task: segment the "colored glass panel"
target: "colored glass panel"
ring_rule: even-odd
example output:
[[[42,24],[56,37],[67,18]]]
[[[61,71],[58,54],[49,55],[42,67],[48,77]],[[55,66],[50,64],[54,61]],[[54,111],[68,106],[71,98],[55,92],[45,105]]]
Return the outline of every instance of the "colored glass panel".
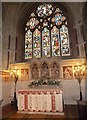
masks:
[[[60,12],[61,14],[62,11],[58,8],[56,8],[55,13]]]
[[[51,4],[43,4],[45,5],[41,5],[37,8],[37,12],[39,17],[43,17],[50,16],[52,14],[52,10],[53,8]]]
[[[59,35],[59,31],[56,27],[55,25],[51,31],[51,35],[52,49],[52,56],[60,56],[60,46]]]
[[[54,23],[58,26],[62,24],[64,20],[65,22],[66,18],[62,13],[63,12],[59,10],[61,9],[56,9],[55,13],[56,13],[54,17],[53,17],[51,21],[54,22],[56,22]]]
[[[31,18],[29,22],[28,21],[27,26],[30,26],[30,29],[34,29],[36,26],[37,24],[38,26],[39,21],[35,18]]]
[[[65,16],[61,10],[55,6],[54,7],[50,4],[45,4],[38,6],[35,12],[36,13],[31,13],[31,16],[30,14],[27,24],[26,22],[25,32],[26,30],[25,39],[25,59],[33,58],[32,57],[32,53],[34,58],[40,58],[42,54],[42,56],[50,57],[50,53],[52,53],[52,56],[58,56],[63,55],[61,56],[66,56],[70,55],[69,37],[68,32],[68,28],[66,26],[68,25],[67,20]],[[50,46],[51,48],[52,46],[52,51],[49,50],[51,50]],[[33,32],[33,36],[32,34]],[[33,40],[33,44],[32,42]],[[50,42],[51,40],[51,44]]]
[[[46,28],[44,28],[42,32],[42,55],[48,57],[50,57],[50,33],[48,29]]]
[[[33,58],[32,57],[32,32],[29,30],[28,30],[25,35],[25,59]]]
[[[62,24],[61,17],[62,17],[60,13],[57,13],[55,16],[55,21],[56,25],[58,25]]]
[[[66,56],[71,54],[70,53],[69,41],[68,28],[64,25],[63,24],[60,30],[60,34],[61,42],[61,50],[62,56]]]
[[[41,48],[40,50],[41,38],[40,31],[37,29],[36,29],[33,34],[33,56],[36,58],[40,58],[41,56]]]
[[[48,26],[48,22],[46,21],[43,22],[43,27],[44,27]]]

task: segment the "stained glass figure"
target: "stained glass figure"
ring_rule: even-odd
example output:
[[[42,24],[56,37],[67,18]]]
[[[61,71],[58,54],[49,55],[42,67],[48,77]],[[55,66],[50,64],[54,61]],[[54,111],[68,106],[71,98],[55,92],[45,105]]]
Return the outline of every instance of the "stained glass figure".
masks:
[[[33,56],[36,58],[40,58],[41,56],[41,48],[40,50],[41,46],[40,48],[41,41],[41,37],[40,32],[38,29],[36,29],[33,34]]]
[[[49,30],[45,27],[42,32],[42,55],[48,57],[50,57],[50,34]]]
[[[41,17],[46,17],[51,15],[52,13],[53,8],[51,4],[43,4],[45,5],[40,5],[37,9],[38,16]]]
[[[28,30],[25,35],[25,59],[33,58],[32,57],[32,32],[29,30]]]
[[[66,56],[70,55],[70,52],[69,41],[68,28],[64,25],[63,24],[60,30],[60,34],[61,42],[61,50],[62,56]]]
[[[59,35],[59,31],[56,27],[55,25],[51,31],[51,35],[52,49],[52,56],[60,56],[60,44]]]

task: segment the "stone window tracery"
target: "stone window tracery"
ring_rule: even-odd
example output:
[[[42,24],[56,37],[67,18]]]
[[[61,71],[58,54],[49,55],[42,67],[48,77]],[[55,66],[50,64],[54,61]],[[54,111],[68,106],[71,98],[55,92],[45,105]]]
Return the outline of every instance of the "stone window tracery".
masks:
[[[38,58],[44,57],[65,56],[70,56],[70,49],[69,40],[68,23],[67,18],[59,8],[50,4],[43,4],[39,6],[38,6],[35,12],[31,13],[31,15],[29,17],[25,27],[25,59]]]

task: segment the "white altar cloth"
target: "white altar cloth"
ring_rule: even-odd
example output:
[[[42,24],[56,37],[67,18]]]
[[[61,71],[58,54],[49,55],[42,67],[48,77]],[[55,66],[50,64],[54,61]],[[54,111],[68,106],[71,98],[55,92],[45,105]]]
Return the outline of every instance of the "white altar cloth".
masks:
[[[63,103],[62,90],[58,89],[59,90],[55,89],[46,89],[48,90],[40,89],[30,89],[28,90],[19,90],[18,93],[17,97],[18,101],[18,111],[20,112],[24,112],[22,111],[27,112],[63,112]]]

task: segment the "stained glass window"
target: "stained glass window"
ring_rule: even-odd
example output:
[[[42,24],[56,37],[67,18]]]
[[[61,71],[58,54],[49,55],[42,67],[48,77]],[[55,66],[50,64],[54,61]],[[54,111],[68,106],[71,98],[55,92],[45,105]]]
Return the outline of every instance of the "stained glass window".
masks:
[[[66,18],[64,16],[63,17],[61,13],[57,13],[57,15],[56,13],[54,18],[52,18],[52,22],[55,22],[57,26],[62,24],[62,23]]]
[[[61,50],[62,56],[65,56],[70,55],[69,41],[68,28],[64,25],[62,25],[61,29],[60,27],[60,31],[61,45]]]
[[[42,30],[42,55],[45,56],[50,57],[50,33],[48,29],[47,28],[44,28],[43,32]]]
[[[35,19],[37,18],[31,18],[29,22],[30,29],[34,29],[37,24],[38,26],[39,21],[37,20]]]
[[[47,57],[56,56],[54,57],[63,56],[69,56],[70,54],[69,38],[68,25],[67,19],[66,17],[61,10],[61,9],[56,6],[54,6],[50,4],[46,4],[44,3],[36,8],[35,12],[30,15],[26,24],[25,35],[25,59],[34,58]]]
[[[25,44],[25,59],[32,58],[32,32],[29,30],[28,30],[25,35],[25,41],[26,39]]]
[[[52,49],[52,56],[60,56],[60,46],[59,33],[59,29],[57,28],[56,27],[55,25],[51,31],[51,35]]]
[[[53,8],[51,4],[42,4],[44,5],[40,5],[37,9],[37,12],[39,17],[43,17],[50,16],[52,13]]]
[[[36,58],[40,58],[41,56],[41,52],[40,47],[41,49],[40,44],[41,38],[40,31],[37,29],[36,29],[33,34],[33,56]]]

